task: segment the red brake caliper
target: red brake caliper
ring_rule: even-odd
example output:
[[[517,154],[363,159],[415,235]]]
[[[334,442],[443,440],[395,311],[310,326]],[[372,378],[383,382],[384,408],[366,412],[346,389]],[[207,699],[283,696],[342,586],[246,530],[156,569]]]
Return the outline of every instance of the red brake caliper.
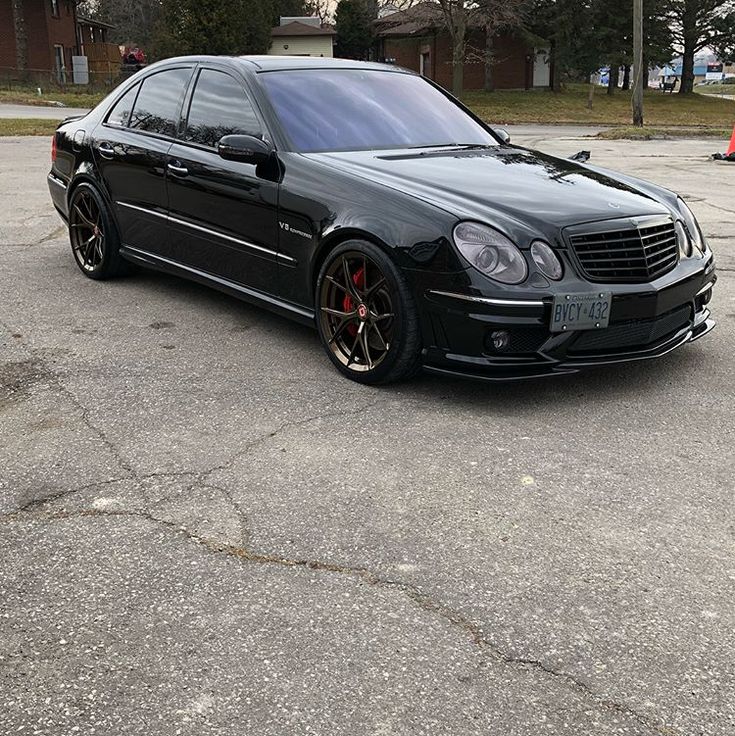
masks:
[[[353,282],[359,290],[363,290],[365,286],[365,276],[364,267],[361,267],[352,277]],[[352,299],[347,293],[343,300],[343,311],[350,312],[354,310],[358,306],[354,304]],[[346,331],[353,337],[357,335],[358,326],[352,323],[346,326]]]

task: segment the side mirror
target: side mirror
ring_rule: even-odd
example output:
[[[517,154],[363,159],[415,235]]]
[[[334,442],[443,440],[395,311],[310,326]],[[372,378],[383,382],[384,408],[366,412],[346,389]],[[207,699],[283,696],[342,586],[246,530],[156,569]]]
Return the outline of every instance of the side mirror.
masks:
[[[274,149],[270,144],[257,137],[250,135],[228,135],[221,138],[218,144],[218,153],[220,157],[226,160],[234,161],[256,165],[263,163],[270,159]]]
[[[506,129],[502,128],[494,128],[495,134],[500,138],[502,142],[507,144],[511,142],[511,137],[509,133]]]

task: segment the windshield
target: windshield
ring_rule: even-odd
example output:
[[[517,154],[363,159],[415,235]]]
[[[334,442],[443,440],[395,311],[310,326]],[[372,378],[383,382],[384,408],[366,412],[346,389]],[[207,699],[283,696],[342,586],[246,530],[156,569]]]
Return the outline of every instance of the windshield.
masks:
[[[260,77],[280,122],[297,150],[304,152],[363,150],[460,145],[497,145],[496,139],[486,130],[443,94],[419,76],[389,71],[346,69],[314,69],[262,73]]]

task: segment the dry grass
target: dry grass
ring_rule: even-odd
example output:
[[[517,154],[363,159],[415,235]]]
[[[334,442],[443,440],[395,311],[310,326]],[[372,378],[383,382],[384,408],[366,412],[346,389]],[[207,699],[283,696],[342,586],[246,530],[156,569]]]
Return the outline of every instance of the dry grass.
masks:
[[[58,101],[67,107],[92,108],[105,97],[106,92],[66,91],[51,89],[44,89],[40,97],[35,88],[26,88],[0,89],[0,103],[42,106],[51,106]]]
[[[632,121],[629,93],[620,91],[609,97],[603,87],[596,88],[591,111],[587,109],[588,85],[571,85],[560,94],[544,90],[530,91],[501,91],[490,93],[482,91],[467,92],[462,99],[477,115],[494,124],[534,123],[549,124],[559,123],[588,124],[630,125]],[[644,107],[644,117],[648,125],[666,127],[679,126],[730,129],[735,121],[735,101],[696,94],[689,95],[665,94],[656,90],[649,90],[645,92]]]
[[[732,133],[732,129],[712,127],[689,128],[677,127],[643,127],[623,126],[608,129],[600,132],[596,137],[609,140],[620,140],[624,139],[635,140],[646,140],[680,138],[714,138],[728,141]]]
[[[0,136],[51,136],[59,124],[59,120],[33,119],[6,119],[0,118]]]

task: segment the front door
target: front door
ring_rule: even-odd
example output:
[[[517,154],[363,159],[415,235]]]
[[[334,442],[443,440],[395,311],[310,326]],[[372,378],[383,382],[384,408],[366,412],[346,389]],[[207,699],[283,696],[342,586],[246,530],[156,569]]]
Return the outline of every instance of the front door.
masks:
[[[278,258],[277,249],[278,234],[277,225],[278,183],[257,175],[255,165],[224,160],[217,154],[217,144],[223,136],[231,134],[263,135],[264,129],[248,93],[240,81],[222,69],[200,68],[190,101],[185,125],[178,141],[169,149],[167,170],[170,235],[173,259],[194,269],[260,291],[274,293],[277,289]]]
[[[94,132],[92,145],[96,162],[119,225],[121,240],[123,245],[164,256],[168,256],[167,198],[165,178],[167,155],[176,134],[182,103],[192,70],[190,66],[165,70],[147,77],[124,93],[110,111],[106,119]]]

